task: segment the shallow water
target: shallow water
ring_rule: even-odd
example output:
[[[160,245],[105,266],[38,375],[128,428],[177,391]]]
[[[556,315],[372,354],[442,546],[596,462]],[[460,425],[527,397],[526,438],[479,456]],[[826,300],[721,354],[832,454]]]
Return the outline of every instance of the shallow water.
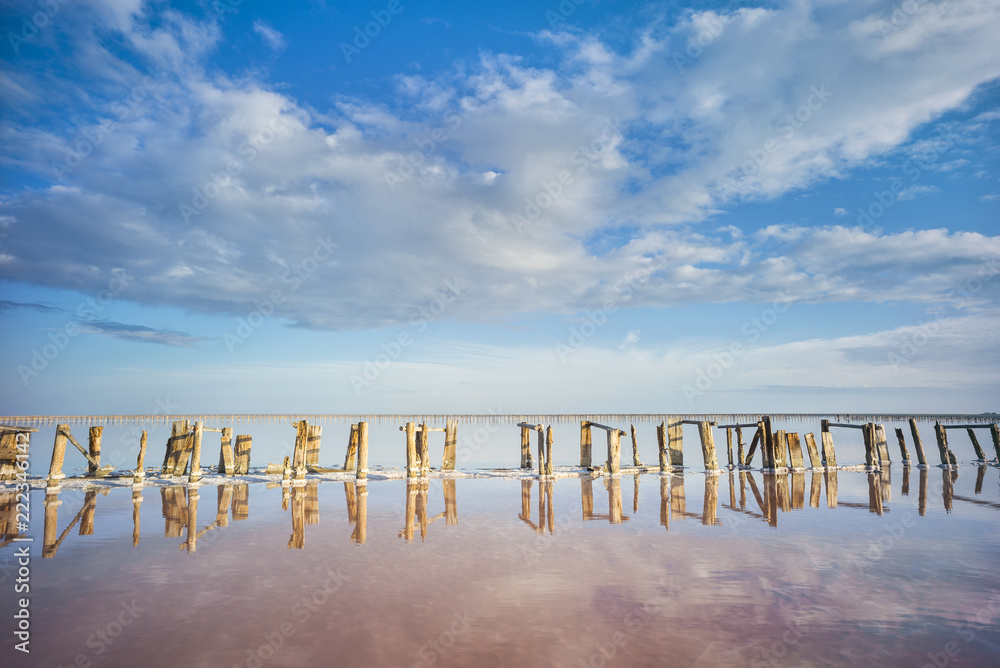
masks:
[[[1000,654],[1000,468],[964,466],[957,471],[901,469],[872,474],[850,471],[765,475],[757,473],[623,475],[620,479],[436,479],[409,485],[403,480],[315,483],[293,488],[256,484],[128,488],[31,492],[30,542],[8,542],[2,549],[2,616],[9,628],[16,606],[14,549],[30,545],[30,658],[18,653],[7,629],[0,644],[4,665],[291,666],[295,665],[410,666],[528,665],[533,666],[674,665],[678,666],[995,665]],[[12,508],[12,492],[3,493],[4,512]]]

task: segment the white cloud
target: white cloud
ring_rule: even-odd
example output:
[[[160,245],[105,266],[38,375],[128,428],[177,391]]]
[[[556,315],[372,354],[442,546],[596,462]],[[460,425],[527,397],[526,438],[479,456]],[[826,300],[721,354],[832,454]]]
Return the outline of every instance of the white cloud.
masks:
[[[253,24],[253,29],[265,42],[273,51],[281,51],[286,47],[285,40],[282,34],[264,21],[260,19],[256,19]]]
[[[912,185],[899,192],[896,198],[900,201],[912,200],[921,195],[926,195],[940,192],[940,188],[936,186],[920,185]]]

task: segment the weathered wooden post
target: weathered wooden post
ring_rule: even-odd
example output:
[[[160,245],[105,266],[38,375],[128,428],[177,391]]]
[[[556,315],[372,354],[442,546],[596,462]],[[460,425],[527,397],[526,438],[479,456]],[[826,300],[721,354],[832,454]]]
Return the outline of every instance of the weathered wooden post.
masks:
[[[986,461],[986,457],[979,443],[973,428],[967,428],[967,432],[969,436],[976,454],[978,461]]]
[[[874,430],[875,442],[878,450],[879,458],[881,461],[881,465],[887,467],[891,465],[891,458],[889,453],[886,435],[883,424],[874,424]]]
[[[905,439],[903,431],[900,427],[895,428],[895,432],[900,450],[903,466],[910,466],[910,460],[907,448],[905,443]]]
[[[742,428],[738,426],[735,428],[737,440],[737,461],[739,466],[741,467],[745,465],[745,458]]]
[[[252,435],[237,435],[236,440],[235,455],[236,459],[235,464],[235,474],[248,474],[249,470],[252,444]]]
[[[771,437],[771,445],[773,469],[783,468],[787,468],[787,449],[786,432],[783,430],[777,430]]]
[[[358,465],[356,473],[356,481],[360,484],[367,479],[368,471],[368,422],[358,422]]]
[[[658,457],[659,469],[661,473],[669,471],[669,464],[667,448],[667,430],[665,422],[661,422],[656,428],[658,448]]]
[[[296,437],[292,463],[293,469],[293,477],[300,480],[305,478],[306,472],[306,454],[308,434],[308,422],[305,420],[301,420],[295,423],[296,433]]]
[[[413,478],[419,476],[419,463],[416,446],[416,432],[415,423],[411,421],[406,423],[405,427],[406,439],[406,464],[407,478]]]
[[[536,429],[537,435],[537,444],[538,472],[539,476],[544,476],[546,469],[544,431],[541,425],[538,425]]]
[[[786,433],[789,455],[789,464],[792,469],[805,469],[804,462],[799,436],[797,432]]]
[[[520,426],[521,442],[521,456],[520,467],[523,469],[530,469],[533,467],[531,459],[530,436],[530,430],[525,426]]]
[[[763,467],[763,447],[762,443],[763,439],[763,421],[758,421],[756,430],[750,444],[744,463],[745,466],[751,466],[754,454],[758,448],[761,450],[762,469]]]
[[[140,448],[137,457],[136,468],[133,475],[133,484],[141,484],[145,476],[144,467],[144,461],[147,445],[147,430],[142,430],[140,440]]]
[[[805,439],[811,467],[815,469],[822,468],[822,459],[817,448],[815,438],[812,432],[810,432],[805,435]]]
[[[305,464],[306,467],[318,467],[321,445],[322,425],[307,425],[306,435]]]
[[[607,429],[607,455],[608,453],[607,465],[608,473],[612,475],[617,475],[620,471],[620,439],[623,432],[617,429]]]
[[[711,425],[708,421],[702,421],[698,423],[699,433],[703,455],[704,466],[707,471],[717,471],[718,469],[716,452]]]
[[[871,468],[877,467],[878,461],[878,454],[875,441],[874,423],[866,423],[862,428],[865,450],[866,467]]]
[[[777,452],[779,444],[776,443],[776,435],[771,426],[771,419],[769,415],[762,418],[763,425],[762,440],[761,444],[762,450],[762,455],[765,469],[772,470],[776,469],[778,465]]]
[[[910,418],[908,421],[919,465],[922,466],[926,466],[926,460],[925,455],[916,421],[914,418]]]
[[[351,424],[348,446],[343,467],[345,471],[349,471],[355,469],[355,465],[358,443],[358,424]],[[407,432],[407,437],[409,438],[409,432]],[[407,423],[412,425],[414,423]]]
[[[421,477],[428,477],[430,469],[429,450],[429,444],[430,430],[426,422],[423,422],[421,429],[420,437],[418,441],[419,449],[419,453],[421,464]]]
[[[65,478],[62,468],[64,461],[67,438],[65,434],[69,429],[69,424],[58,424],[56,430],[53,450],[48,477],[48,487],[57,487],[59,480]]]
[[[996,454],[998,463],[1000,463],[1000,425],[994,423],[990,425],[991,437]]]
[[[201,479],[201,472],[200,463],[202,443],[203,431],[204,426],[202,421],[197,421],[195,424],[193,440],[192,457],[190,467],[190,472],[188,482],[194,483]]]
[[[591,426],[589,421],[581,421],[580,457],[580,464],[581,468],[587,468],[592,466],[592,433]],[[529,459],[530,460],[530,452]],[[529,462],[530,469],[530,461]]]
[[[457,420],[453,419],[446,420],[445,437],[445,444],[441,470],[444,471],[454,470],[456,466],[457,454]]]
[[[290,462],[290,457],[286,455],[283,459],[282,474],[282,486],[289,486],[291,477],[292,469]]]
[[[729,469],[734,469],[733,454],[733,441],[732,436],[733,436],[731,427],[726,427],[727,451],[727,465]]]
[[[636,430],[634,426],[630,424],[631,439],[632,445],[632,466],[643,466],[642,462],[639,459],[637,449],[637,441]]]
[[[553,443],[553,431],[550,424],[546,429],[546,441],[545,474],[551,476],[553,473],[552,451]]]
[[[679,419],[675,419],[672,417],[667,417],[666,421],[668,434],[668,448],[670,456],[670,462],[671,466],[683,467],[683,422]]]
[[[232,442],[233,431],[231,427],[222,428],[222,433],[220,443],[220,456],[218,468],[219,474],[226,476],[232,476],[235,471],[235,457]]]
[[[89,430],[89,442],[88,446],[89,452],[93,461],[89,462],[88,467],[88,475],[93,476],[97,474],[100,468],[100,460],[103,426],[92,426]]]
[[[935,423],[935,431],[936,439],[942,466],[947,467],[951,465],[948,448],[946,431],[943,425],[939,421]]]
[[[832,434],[829,427],[829,420],[821,420],[821,441],[824,466],[836,468],[837,464]],[[829,495],[829,487],[828,492]]]

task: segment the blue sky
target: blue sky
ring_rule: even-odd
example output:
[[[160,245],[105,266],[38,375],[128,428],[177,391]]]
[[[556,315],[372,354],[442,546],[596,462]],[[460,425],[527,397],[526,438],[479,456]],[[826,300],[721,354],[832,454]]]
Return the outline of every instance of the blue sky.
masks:
[[[6,414],[154,413],[166,398],[182,412],[786,412],[807,411],[978,412],[997,409],[1000,240],[1000,5],[986,0],[737,2],[304,2],[5,2],[2,21],[0,224],[0,397]]]

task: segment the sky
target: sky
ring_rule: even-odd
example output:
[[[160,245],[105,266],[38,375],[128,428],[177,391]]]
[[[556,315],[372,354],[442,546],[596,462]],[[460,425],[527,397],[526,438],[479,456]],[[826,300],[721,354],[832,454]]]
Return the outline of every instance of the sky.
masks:
[[[0,52],[0,412],[7,415],[165,413],[589,413],[837,412],[970,413],[997,410],[1000,393],[1000,4],[990,0],[723,2],[522,1],[475,3],[392,0],[365,2],[5,1]]]

